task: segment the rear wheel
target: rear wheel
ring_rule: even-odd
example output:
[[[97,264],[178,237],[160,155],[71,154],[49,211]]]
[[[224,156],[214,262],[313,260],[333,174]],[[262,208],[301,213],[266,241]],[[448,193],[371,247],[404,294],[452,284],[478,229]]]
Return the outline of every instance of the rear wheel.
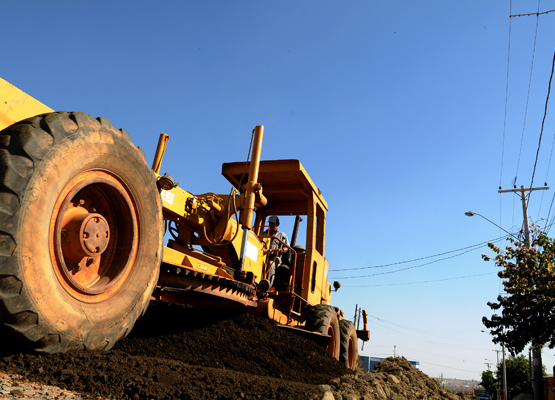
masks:
[[[354,370],[358,369],[358,340],[355,327],[351,321],[345,320],[339,321],[340,337],[340,350],[339,361],[348,368]]]
[[[312,307],[309,309],[306,321],[306,327],[309,331],[316,332],[330,336],[330,340],[326,350],[335,358],[339,361],[340,347],[340,334],[338,318],[335,310],[332,306],[320,304]]]
[[[37,350],[53,353],[75,348],[107,349],[129,332],[137,318],[144,312],[157,281],[162,254],[163,225],[160,199],[153,174],[139,149],[131,143],[127,132],[113,128],[109,121],[101,118],[95,119],[83,113],[53,113],[27,119],[0,131],[0,327],[22,344]]]

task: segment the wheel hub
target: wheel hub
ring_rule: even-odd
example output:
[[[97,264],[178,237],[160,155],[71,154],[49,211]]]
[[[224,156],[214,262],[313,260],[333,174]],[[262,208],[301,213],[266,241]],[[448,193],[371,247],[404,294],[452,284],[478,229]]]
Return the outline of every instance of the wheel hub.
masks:
[[[98,255],[102,254],[108,245],[109,241],[109,229],[107,221],[99,214],[91,214],[85,218],[85,219],[81,225],[81,230],[82,234],[80,236],[81,246],[85,253],[91,255]]]
[[[65,257],[71,261],[79,263],[85,257],[97,257],[102,255],[108,246],[110,238],[110,232],[108,223],[104,217],[97,213],[79,213],[71,217],[62,233],[62,249]]]
[[[62,284],[70,294],[84,301],[100,301],[116,292],[129,274],[135,259],[138,246],[138,221],[135,206],[126,187],[116,176],[99,170],[83,172],[68,183],[56,206],[51,233],[53,263]]]

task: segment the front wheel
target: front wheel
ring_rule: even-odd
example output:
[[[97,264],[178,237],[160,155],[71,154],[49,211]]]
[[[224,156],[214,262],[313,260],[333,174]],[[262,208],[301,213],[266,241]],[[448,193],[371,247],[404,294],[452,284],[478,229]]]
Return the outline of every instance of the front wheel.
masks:
[[[340,348],[340,333],[337,313],[333,307],[329,305],[320,304],[312,307],[309,309],[306,321],[306,328],[310,331],[328,335],[331,337],[326,350],[336,359],[339,360]]]
[[[52,113],[31,118],[12,125],[0,133],[0,328],[25,346],[49,353],[61,352],[74,348],[107,349],[130,331],[136,320],[145,310],[157,281],[162,254],[163,226],[161,201],[156,186],[154,175],[146,163],[140,150],[131,143],[127,132],[115,129],[107,119],[95,119],[83,113]]]
[[[354,325],[351,321],[345,320],[339,321],[340,337],[340,352],[339,361],[348,368],[356,371],[358,367],[358,340],[356,330]]]

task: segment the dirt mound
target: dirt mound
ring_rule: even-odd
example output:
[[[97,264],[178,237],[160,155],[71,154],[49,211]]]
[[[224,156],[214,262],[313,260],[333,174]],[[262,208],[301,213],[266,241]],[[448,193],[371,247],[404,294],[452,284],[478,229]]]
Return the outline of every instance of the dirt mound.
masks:
[[[58,355],[34,355],[12,349],[8,343],[0,352],[0,371],[23,375],[26,379],[91,395],[120,399],[302,399],[322,397],[317,385],[340,376],[348,376],[350,372],[329,355],[325,350],[309,340],[279,328],[272,321],[242,313],[234,313],[162,303],[153,303],[128,337],[117,343],[112,350],[105,352],[76,351]]]
[[[116,344],[115,349],[134,356],[177,359],[192,365],[231,369],[242,372],[314,384],[320,383],[331,376],[336,377],[348,370],[333,360],[325,350],[311,341],[278,328],[276,323],[267,319],[237,312],[233,313],[202,308],[186,308],[175,304],[159,303],[148,310],[148,315],[139,322],[129,338]]]
[[[24,379],[82,393],[90,398],[133,399],[244,399],[385,400],[440,399],[461,400],[458,396],[440,386],[437,382],[415,368],[404,357],[390,358],[378,364],[372,373],[352,373],[330,356],[325,350],[309,340],[279,328],[271,321],[244,313],[217,311],[211,309],[185,307],[175,304],[153,303],[128,337],[117,343],[112,350],[104,352],[77,351],[54,355],[34,355],[15,349],[5,342],[0,350],[0,371],[22,375]]]
[[[391,357],[376,365],[373,372],[352,374],[330,380],[328,385],[319,385],[320,390],[324,393],[323,400],[331,400],[339,398],[346,400],[362,399],[367,400],[382,400],[386,399],[399,400],[415,400],[419,399],[438,400],[448,399],[453,400],[462,400],[459,396],[444,388],[436,381],[414,367],[403,357]]]

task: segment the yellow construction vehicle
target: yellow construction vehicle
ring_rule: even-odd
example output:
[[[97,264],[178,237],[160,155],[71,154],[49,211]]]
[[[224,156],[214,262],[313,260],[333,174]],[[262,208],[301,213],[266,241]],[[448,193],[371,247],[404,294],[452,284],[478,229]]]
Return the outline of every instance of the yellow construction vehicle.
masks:
[[[38,351],[53,353],[79,348],[108,349],[119,339],[126,336],[152,300],[157,300],[227,308],[243,307],[253,313],[273,319],[283,326],[317,335],[325,340],[329,353],[350,368],[356,369],[358,352],[357,339],[369,340],[365,317],[364,328],[358,331],[339,309],[331,306],[332,285],[327,282],[328,266],[325,256],[325,236],[327,203],[298,160],[260,161],[264,126],[257,126],[253,131],[251,161],[223,164],[222,173],[232,186],[229,194],[193,194],[180,187],[169,174],[161,175],[161,166],[169,135],[160,135],[152,167],[145,160],[144,152],[132,144],[126,131],[115,129],[108,120],[76,112],[56,112],[0,78],[0,329],[22,344]],[[296,217],[290,243],[265,231],[270,216],[279,222],[279,217]],[[305,248],[297,244],[298,233],[306,232]],[[165,235],[172,238],[163,245]]]

